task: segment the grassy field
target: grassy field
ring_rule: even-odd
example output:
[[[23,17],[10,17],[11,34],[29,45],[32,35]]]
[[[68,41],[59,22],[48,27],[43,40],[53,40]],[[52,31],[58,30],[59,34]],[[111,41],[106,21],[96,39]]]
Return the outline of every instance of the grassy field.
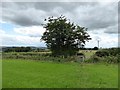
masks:
[[[3,88],[117,88],[118,86],[118,66],[115,64],[111,64],[107,65],[103,64],[87,64],[81,63],[83,64],[67,62],[68,63],[60,63],[40,61],[26,60],[18,60],[20,59],[14,60],[4,60],[6,59],[2,60],[3,78],[2,77],[3,83]]]
[[[94,53],[98,50],[80,50],[79,52],[84,54],[87,59],[89,58],[94,54],[96,54]]]

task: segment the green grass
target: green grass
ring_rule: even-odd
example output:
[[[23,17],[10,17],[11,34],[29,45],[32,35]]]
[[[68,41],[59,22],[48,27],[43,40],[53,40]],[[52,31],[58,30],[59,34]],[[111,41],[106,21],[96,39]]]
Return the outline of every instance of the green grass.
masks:
[[[118,86],[118,66],[114,64],[104,65],[106,64],[87,64],[69,63],[63,63],[47,62],[28,60],[2,60],[3,65],[3,79],[2,77],[3,83],[3,88],[117,88]]]

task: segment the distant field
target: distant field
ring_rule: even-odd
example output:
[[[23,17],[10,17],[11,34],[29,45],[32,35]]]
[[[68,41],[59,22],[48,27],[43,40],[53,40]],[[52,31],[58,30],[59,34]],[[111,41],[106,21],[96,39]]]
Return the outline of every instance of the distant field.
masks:
[[[96,54],[94,53],[98,50],[80,50],[79,52],[84,54],[86,58],[90,58],[93,54]]]
[[[115,64],[111,64],[107,65],[103,64],[89,64],[69,63],[63,63],[47,62],[28,60],[16,60],[10,59],[12,60],[5,60],[5,59],[1,62],[3,62],[3,79],[2,77],[3,83],[3,88],[117,88],[118,86],[118,66]]]

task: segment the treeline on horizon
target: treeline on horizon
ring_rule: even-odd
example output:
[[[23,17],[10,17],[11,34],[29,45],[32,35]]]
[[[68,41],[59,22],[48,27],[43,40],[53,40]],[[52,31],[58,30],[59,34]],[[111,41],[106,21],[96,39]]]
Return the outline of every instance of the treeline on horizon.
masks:
[[[33,52],[31,51],[36,52],[43,52],[47,51],[47,52],[51,50],[47,49],[47,47],[3,47],[2,50],[2,52]],[[98,47],[93,47],[95,48],[78,48],[81,50],[98,50]],[[114,49],[119,49],[117,47],[115,48],[103,48],[105,49],[109,49],[113,50]]]

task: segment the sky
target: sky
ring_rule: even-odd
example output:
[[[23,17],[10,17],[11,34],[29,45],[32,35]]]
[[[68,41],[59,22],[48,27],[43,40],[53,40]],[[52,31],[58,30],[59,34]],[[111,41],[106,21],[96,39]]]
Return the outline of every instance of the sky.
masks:
[[[118,45],[118,14],[119,16],[118,10],[119,6],[117,1],[108,0],[105,2],[103,2],[96,0],[89,2],[82,2],[84,1],[75,2],[67,0],[63,2],[48,2],[32,1],[32,0],[29,2],[24,0],[24,3],[22,0],[18,2],[15,2],[15,0],[9,1],[10,0],[5,0],[1,2],[0,3],[0,30],[1,46],[33,46],[42,47],[46,46],[46,45],[44,41],[40,41],[40,39],[45,30],[41,24],[45,24],[44,19],[48,18],[50,16],[58,17],[61,15],[63,15],[71,21],[80,26],[88,28],[88,33],[92,39],[88,43],[87,41],[85,47],[88,48],[92,48],[96,46],[98,46],[98,39],[99,41],[99,46],[103,48],[117,47]]]

